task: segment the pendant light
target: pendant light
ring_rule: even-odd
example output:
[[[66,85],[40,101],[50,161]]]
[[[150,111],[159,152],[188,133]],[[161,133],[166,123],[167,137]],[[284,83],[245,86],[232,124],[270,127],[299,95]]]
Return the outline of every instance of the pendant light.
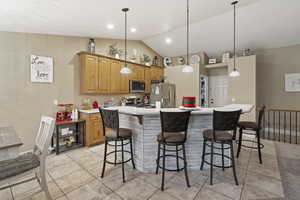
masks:
[[[187,46],[186,65],[184,65],[183,69],[182,67],[182,72],[187,73],[191,73],[193,72],[193,68],[189,63],[189,0],[187,0]]]
[[[120,72],[122,74],[128,74],[132,73],[132,70],[128,67],[127,62],[127,13],[129,10],[129,8],[123,8],[122,11],[124,12],[125,16],[125,63],[121,69]]]
[[[234,9],[234,50],[233,57],[234,67],[232,72],[230,72],[229,76],[233,77],[237,77],[241,75],[240,74],[236,67],[236,5],[238,2],[239,1],[235,1],[230,4],[233,5]]]

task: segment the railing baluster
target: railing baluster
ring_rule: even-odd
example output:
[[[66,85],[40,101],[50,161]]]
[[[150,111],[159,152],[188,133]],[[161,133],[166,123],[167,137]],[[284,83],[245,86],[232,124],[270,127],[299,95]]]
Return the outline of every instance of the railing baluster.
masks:
[[[292,127],[292,123],[291,125],[292,119],[292,112],[290,112],[290,145],[292,142],[292,129],[291,131]]]
[[[270,127],[270,110],[268,110],[268,119],[267,123],[268,127],[268,139],[270,139],[270,129],[269,131]]]
[[[278,111],[279,115],[279,131],[278,129],[279,133],[278,136],[279,134],[279,140],[278,141],[282,140],[281,139],[280,128],[281,128],[280,121],[280,113],[281,115],[280,111]]]
[[[265,130],[266,126],[265,128],[265,122],[266,118],[264,114],[263,117],[263,135],[265,140]]]
[[[284,141],[285,143],[285,139],[286,127],[286,112],[284,110]]]
[[[297,136],[297,133],[298,129],[297,131],[298,125],[297,123],[298,119],[297,121],[298,112],[296,110],[296,124],[295,122],[296,130],[295,128],[296,135],[295,133],[296,137],[296,145],[297,143],[297,138],[298,140]]]
[[[277,111],[273,111],[273,135],[275,141],[276,139],[275,126],[276,112]]]

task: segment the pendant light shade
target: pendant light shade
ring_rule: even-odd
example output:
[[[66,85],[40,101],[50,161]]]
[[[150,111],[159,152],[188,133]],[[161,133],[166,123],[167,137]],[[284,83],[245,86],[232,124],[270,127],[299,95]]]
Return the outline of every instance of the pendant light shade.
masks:
[[[189,63],[189,0],[187,0],[187,48],[186,63],[182,69],[182,72],[185,73],[191,73],[195,70],[193,68]]]
[[[239,1],[234,1],[230,4],[232,4],[234,8],[234,50],[233,57],[234,63],[234,67],[232,72],[230,72],[229,76],[232,77],[236,77],[240,76],[240,74],[236,67],[236,5],[238,2]]]
[[[129,10],[129,8],[123,8],[122,11],[124,12],[125,18],[125,63],[122,67],[120,71],[121,74],[128,74],[132,73],[132,70],[128,67],[127,62],[127,13]]]

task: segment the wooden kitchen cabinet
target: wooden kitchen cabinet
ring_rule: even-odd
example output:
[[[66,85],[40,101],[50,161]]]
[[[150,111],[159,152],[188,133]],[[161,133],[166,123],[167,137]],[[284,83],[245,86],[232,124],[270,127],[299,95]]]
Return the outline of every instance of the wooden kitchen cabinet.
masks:
[[[162,79],[164,75],[164,71],[162,67],[159,67],[153,66],[150,68],[151,72],[151,80],[160,80]]]
[[[98,91],[99,78],[98,75],[99,71],[98,70],[98,57],[90,55],[85,55],[80,57],[81,61],[81,69],[80,73],[81,79],[80,88],[80,92],[86,94],[93,93],[97,93]]]
[[[145,87],[145,91],[146,93],[150,93],[151,89],[151,71],[150,67],[145,67],[144,71]]]
[[[98,92],[101,93],[110,93],[110,89],[111,73],[111,61],[108,59],[99,57],[98,62]]]
[[[85,146],[90,146],[98,144],[103,143],[105,138],[103,134],[103,129],[101,117],[99,113],[91,113],[93,114],[87,113],[82,113],[81,111],[80,115],[80,119],[84,119],[86,121],[85,140],[84,138],[85,144]]]
[[[146,85],[146,93],[150,93],[151,80],[161,80],[164,73],[163,68],[154,66],[150,67],[144,65],[128,62],[128,66],[131,68],[133,73],[128,75],[121,74],[120,71],[124,64],[124,60],[117,59],[95,54],[93,54],[86,52],[80,52],[81,67],[80,72],[80,94],[129,94],[129,80],[145,81]]]

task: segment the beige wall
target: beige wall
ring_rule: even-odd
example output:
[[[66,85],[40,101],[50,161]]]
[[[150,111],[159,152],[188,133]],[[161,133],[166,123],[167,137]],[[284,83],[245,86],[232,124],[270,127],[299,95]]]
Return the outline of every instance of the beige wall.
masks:
[[[61,103],[81,103],[83,98],[89,98],[97,100],[100,104],[106,99],[114,98],[115,100],[119,99],[121,95],[98,95],[88,96],[79,94],[79,57],[75,54],[81,51],[85,51],[87,48],[88,38],[32,34],[0,32],[0,125],[1,126],[13,125],[24,143],[22,150],[26,150],[32,147],[40,118],[42,114],[50,115],[54,114],[55,108],[53,104],[55,98]],[[30,54],[45,56],[50,56],[54,58],[54,83],[50,84],[30,83]],[[103,54],[107,54],[109,45],[114,42],[118,42],[121,49],[123,46],[123,41],[106,39],[96,39],[96,53]],[[156,53],[140,41],[128,41],[129,55],[131,55],[134,48],[153,57]]]
[[[294,45],[294,46],[265,50],[254,52],[257,56],[257,99],[258,105],[266,104],[268,107],[288,109],[300,109],[300,92],[285,92],[284,87],[284,77],[285,73],[300,73],[300,45]]]

